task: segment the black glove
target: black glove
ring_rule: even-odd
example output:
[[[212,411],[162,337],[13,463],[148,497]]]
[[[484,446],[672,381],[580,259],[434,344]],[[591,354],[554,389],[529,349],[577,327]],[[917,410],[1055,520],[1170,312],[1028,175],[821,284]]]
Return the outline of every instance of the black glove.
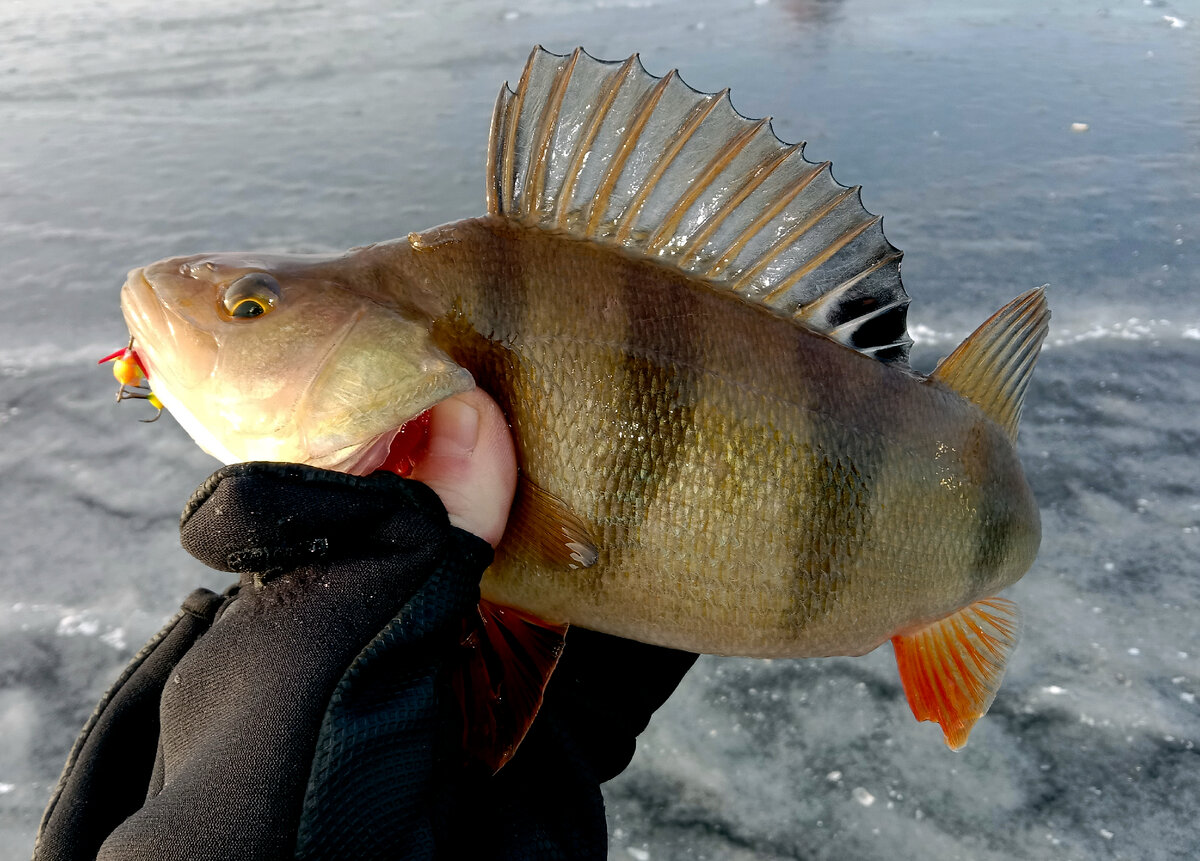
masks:
[[[136,658],[99,706],[77,741],[41,825],[35,859],[69,859],[496,858],[604,858],[607,838],[599,786],[627,765],[637,736],[696,657],[573,629],[536,721],[514,759],[495,776],[463,763],[457,709],[445,677],[457,655],[462,619],[478,601],[478,578],[492,557],[487,543],[450,525],[437,496],[421,484],[381,473],[363,479],[289,464],[243,464],[220,469],[199,489],[183,514],[183,546],[208,565],[242,575],[223,597],[201,589]]]

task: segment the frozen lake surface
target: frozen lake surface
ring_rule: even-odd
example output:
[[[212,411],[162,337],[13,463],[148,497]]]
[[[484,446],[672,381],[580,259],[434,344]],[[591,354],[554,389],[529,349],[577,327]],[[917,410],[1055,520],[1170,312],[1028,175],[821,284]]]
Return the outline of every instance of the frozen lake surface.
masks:
[[[136,406],[112,407],[112,378],[94,362],[126,341],[116,293],[128,268],[167,256],[217,250],[331,251],[482,213],[486,130],[499,83],[517,77],[532,44],[620,59],[637,50],[655,75],[675,66],[696,89],[733,88],[734,105],[747,116],[773,115],[781,138],[807,140],[809,159],[833,159],[839,180],[857,185],[904,258],[918,368],[927,370],[991,312],[1026,288],[1050,282],[1052,334],[1028,395],[1019,448],[1043,510],[1044,547],[1032,573],[1007,593],[1025,609],[1025,635],[995,704],[962,753],[947,751],[935,726],[912,721],[889,649],[861,658],[777,662],[703,658],[643,737],[631,768],[607,787],[612,859],[1191,859],[1200,840],[1200,640],[1200,457],[1200,8],[1170,0],[1064,0],[1037,10],[1022,0],[896,4],[882,0],[632,0],[304,4],[214,0],[201,13],[147,0],[16,0],[0,5],[0,700],[0,858],[28,857],[38,819],[74,736],[108,683],[194,586],[225,583],[178,548],[177,515],[191,491],[216,467],[171,420],[138,425]]]

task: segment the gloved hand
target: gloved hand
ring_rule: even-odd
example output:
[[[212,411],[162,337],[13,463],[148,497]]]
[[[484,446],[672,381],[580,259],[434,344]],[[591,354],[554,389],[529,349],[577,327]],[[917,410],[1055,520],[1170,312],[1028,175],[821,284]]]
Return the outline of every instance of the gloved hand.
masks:
[[[214,568],[236,572],[241,580],[222,597],[201,589],[142,652],[102,702],[77,742],[42,824],[35,859],[345,858],[603,858],[607,841],[599,784],[623,770],[633,752],[634,738],[693,662],[694,656],[573,629],[536,721],[514,759],[495,776],[462,764],[456,709],[446,685],[446,667],[455,660],[460,620],[478,601],[478,578],[492,556],[487,542],[451,525],[438,497],[420,484],[385,474],[356,478],[299,466],[248,464],[222,468],[199,489],[183,515],[183,546]]]

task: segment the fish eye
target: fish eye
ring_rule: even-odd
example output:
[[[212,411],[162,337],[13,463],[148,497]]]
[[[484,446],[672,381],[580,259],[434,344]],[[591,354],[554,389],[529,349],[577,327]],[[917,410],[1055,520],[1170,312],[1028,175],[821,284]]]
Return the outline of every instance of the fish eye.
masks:
[[[229,284],[223,293],[222,302],[226,313],[233,318],[247,319],[263,315],[274,309],[280,298],[280,287],[276,279],[266,273],[256,272],[244,275]]]

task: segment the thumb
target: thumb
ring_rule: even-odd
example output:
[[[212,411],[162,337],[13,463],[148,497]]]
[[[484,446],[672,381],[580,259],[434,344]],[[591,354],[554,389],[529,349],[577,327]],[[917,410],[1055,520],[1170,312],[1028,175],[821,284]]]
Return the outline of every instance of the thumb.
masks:
[[[420,460],[415,464],[410,477],[424,483],[436,492],[446,509],[452,524],[476,535],[496,546],[502,536],[515,490],[517,473],[515,453],[508,425],[502,412],[489,395],[477,388],[436,404],[431,410],[428,445]]]

